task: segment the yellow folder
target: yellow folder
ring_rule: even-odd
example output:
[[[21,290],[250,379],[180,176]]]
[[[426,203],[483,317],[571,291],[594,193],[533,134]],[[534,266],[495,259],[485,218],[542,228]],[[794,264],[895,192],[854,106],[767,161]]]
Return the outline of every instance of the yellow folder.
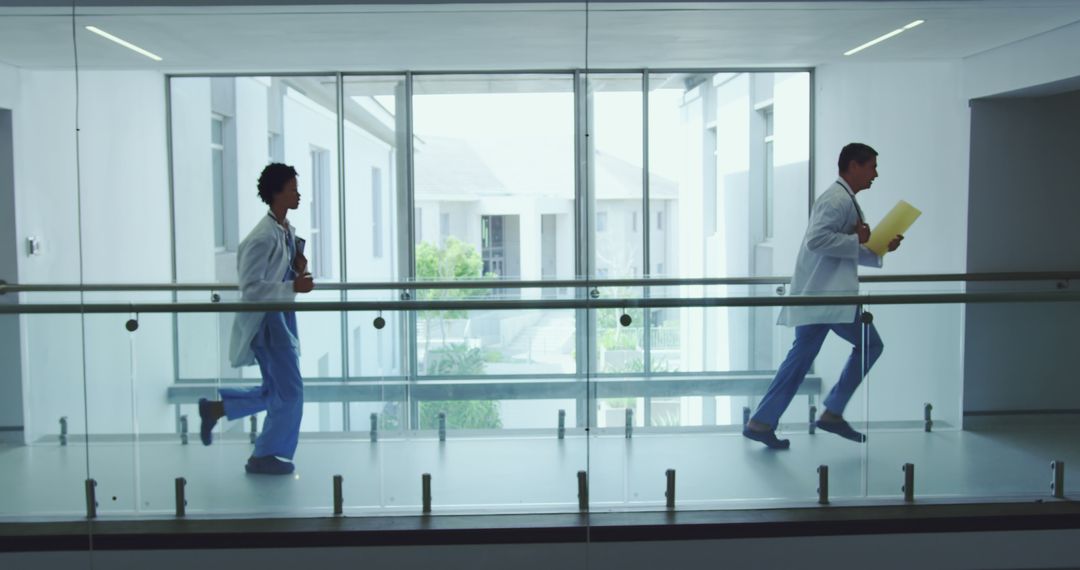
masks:
[[[878,255],[883,257],[888,251],[888,244],[898,235],[903,235],[921,214],[922,212],[901,199],[871,232],[869,240],[865,243],[866,247]]]

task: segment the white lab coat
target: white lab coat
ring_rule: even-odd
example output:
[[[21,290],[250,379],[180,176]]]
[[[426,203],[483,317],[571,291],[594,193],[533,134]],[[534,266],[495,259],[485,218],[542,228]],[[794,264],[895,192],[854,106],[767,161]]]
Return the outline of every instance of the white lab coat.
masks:
[[[261,219],[239,246],[237,254],[238,276],[242,302],[293,302],[296,297],[293,282],[283,280],[291,265],[291,258],[287,240],[295,240],[295,228],[288,224],[288,231],[280,225],[271,213]],[[230,361],[235,368],[257,364],[250,345],[261,325],[266,312],[243,312],[235,314],[230,343]]]
[[[846,182],[840,178],[815,201],[805,236],[798,255],[790,289],[790,295],[844,295],[857,294],[859,290],[857,266],[882,267],[882,258],[859,243],[855,228],[862,216],[862,212]],[[855,321],[857,306],[853,305],[782,307],[778,323],[782,325],[792,326],[833,323],[851,323]]]

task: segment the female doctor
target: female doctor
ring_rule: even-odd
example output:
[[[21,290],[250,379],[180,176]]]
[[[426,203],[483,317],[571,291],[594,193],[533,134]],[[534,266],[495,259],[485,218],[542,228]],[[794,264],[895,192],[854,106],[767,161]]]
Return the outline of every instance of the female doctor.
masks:
[[[221,416],[233,420],[263,411],[267,412],[263,431],[256,440],[254,452],[247,462],[246,472],[256,474],[286,475],[294,471],[292,460],[297,446],[303,405],[303,386],[299,368],[299,348],[295,312],[243,312],[236,315],[231,335],[230,360],[234,368],[259,364],[262,377],[262,386],[243,389],[219,389],[221,401],[199,400],[200,437],[205,446],[212,444],[212,430]],[[299,207],[300,195],[297,188],[297,171],[291,166],[274,162],[265,167],[258,181],[258,195],[269,207],[269,211],[239,245],[237,259],[242,302],[292,302],[297,294],[310,292],[314,287],[313,278],[307,271],[307,261],[302,252],[303,241],[286,219],[286,213]]]
[[[782,308],[779,324],[795,327],[795,341],[754,414],[743,431],[743,435],[772,449],[788,449],[790,441],[776,437],[775,430],[780,418],[795,395],[830,331],[853,345],[853,350],[837,382],[824,401],[825,410],[815,426],[855,442],[865,442],[865,435],[855,430],[843,417],[845,407],[866,373],[882,353],[883,344],[873,324],[862,325],[857,306],[805,306]],[[877,152],[866,144],[852,143],[843,148],[838,161],[839,177],[814,203],[791,283],[791,294],[796,295],[853,295],[858,293],[858,265],[881,267],[883,259],[863,245],[870,239],[870,229],[856,200],[856,194],[869,188],[877,175]],[[888,245],[888,251],[896,251],[904,236],[895,236]]]

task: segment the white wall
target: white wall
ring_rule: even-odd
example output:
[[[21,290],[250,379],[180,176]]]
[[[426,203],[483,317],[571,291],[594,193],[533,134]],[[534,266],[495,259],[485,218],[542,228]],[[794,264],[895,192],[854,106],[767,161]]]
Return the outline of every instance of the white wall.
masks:
[[[16,180],[20,243],[28,236],[38,236],[43,243],[41,256],[20,258],[20,280],[29,283],[78,283],[81,277],[85,282],[167,282],[171,278],[166,168],[163,79],[159,74],[144,72],[101,72],[80,74],[80,163],[82,230],[80,239],[77,211],[73,77],[70,72],[20,72],[22,109],[16,125]],[[57,431],[57,418],[67,415],[72,433],[84,432],[83,404],[84,382],[89,399],[89,430],[94,433],[131,432],[136,409],[141,429],[152,431],[170,430],[174,422],[164,399],[164,387],[172,381],[171,327],[165,315],[141,315],[139,333],[131,336],[123,326],[129,315],[23,316],[24,381],[28,400],[27,435],[29,439]],[[88,303],[115,300],[163,300],[162,296],[97,294],[85,296]],[[41,295],[23,297],[27,301],[78,300],[78,296]],[[80,247],[85,263],[79,266]]]
[[[1076,237],[1076,223],[1080,213],[1080,189],[1073,166],[1080,155],[1080,91],[1049,97],[976,100],[972,107],[970,212],[968,230],[968,268],[974,272],[1017,271],[1075,271],[1080,265],[1080,241]],[[965,410],[975,412],[1080,409],[1080,384],[1069,354],[1076,349],[1077,330],[1080,326],[1080,306],[1073,304],[995,304],[970,306],[967,313]],[[1055,284],[972,284],[971,291],[1043,288],[1053,290]]]
[[[924,212],[909,232],[900,250],[886,257],[884,270],[861,269],[862,274],[965,272],[969,113],[963,93],[960,62],[918,63],[826,65],[817,69],[816,80],[816,129],[815,190],[819,194],[837,178],[837,158],[843,145],[857,140],[877,149],[880,177],[870,190],[859,194],[859,201],[872,227],[901,198]],[[959,423],[962,370],[963,307],[939,306],[870,306],[886,349],[864,388],[857,392],[848,410],[853,419],[890,420],[921,420],[924,402],[933,403],[937,418]],[[831,388],[850,351],[850,346],[831,335],[814,367]],[[863,291],[914,291],[914,287],[890,285],[878,287],[863,286]],[[792,410],[785,421],[805,422],[805,409]],[[959,290],[958,286],[935,285],[922,289]]]
[[[1080,22],[1075,22],[1054,30],[968,57],[964,61],[964,92],[967,99],[974,99],[1078,77],[1080,73],[1080,60],[1077,56],[1077,48],[1080,44]]]
[[[26,283],[77,283],[79,279],[74,126],[74,78],[71,72],[38,72],[20,71],[18,75],[18,104],[14,114],[16,203],[19,210],[17,217],[17,240],[21,242],[31,235],[42,240],[41,256],[19,257],[19,280]],[[31,440],[44,433],[57,433],[59,416],[68,416],[72,431],[83,431],[83,371],[81,363],[82,327],[78,315],[22,316],[22,374],[26,416],[26,437]],[[21,296],[23,302],[78,302],[78,294],[28,294]]]

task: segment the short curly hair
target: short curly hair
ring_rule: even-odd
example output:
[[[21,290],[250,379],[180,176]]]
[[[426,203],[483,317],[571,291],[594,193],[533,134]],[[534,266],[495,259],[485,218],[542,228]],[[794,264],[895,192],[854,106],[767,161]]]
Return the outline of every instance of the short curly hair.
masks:
[[[273,196],[282,191],[286,183],[290,180],[297,177],[298,174],[294,167],[281,163],[271,163],[264,168],[259,178],[257,186],[259,197],[268,205],[272,204]]]

